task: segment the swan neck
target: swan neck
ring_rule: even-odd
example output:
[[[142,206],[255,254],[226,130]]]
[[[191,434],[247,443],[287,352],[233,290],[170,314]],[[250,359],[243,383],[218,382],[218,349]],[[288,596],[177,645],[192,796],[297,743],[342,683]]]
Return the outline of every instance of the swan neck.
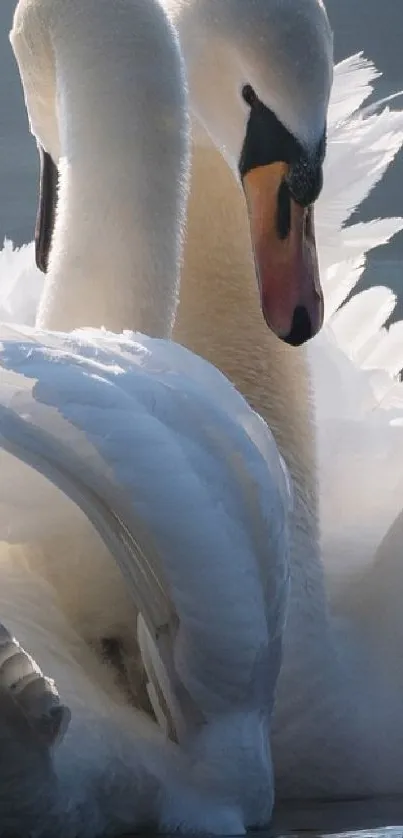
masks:
[[[305,580],[311,573],[315,580],[312,589],[319,587],[323,595],[323,583],[319,560],[316,477],[316,445],[313,425],[310,380],[305,350],[287,347],[266,328],[261,312],[243,195],[226,164],[205,136],[202,145],[193,145],[192,178],[188,211],[188,225],[179,309],[174,329],[174,338],[206,358],[220,368],[268,423],[291,473],[295,492],[292,549],[292,578]],[[304,606],[305,599],[292,613]]]
[[[181,252],[181,236],[186,200],[187,152],[187,108],[178,46],[170,25],[162,11],[155,3],[129,4],[120,0],[113,4],[100,0],[89,24],[85,17],[90,5],[73,0],[54,18],[52,36],[56,68],[57,111],[60,154],[58,164],[60,180],[57,211],[48,271],[37,323],[39,327],[66,330],[81,326],[104,326],[110,330],[135,329],[156,336],[170,336],[177,303]],[[73,7],[74,38],[66,35]],[[114,31],[113,49],[109,47],[104,33]],[[148,56],[158,53],[159,73]],[[116,16],[119,12],[120,24],[116,28]]]

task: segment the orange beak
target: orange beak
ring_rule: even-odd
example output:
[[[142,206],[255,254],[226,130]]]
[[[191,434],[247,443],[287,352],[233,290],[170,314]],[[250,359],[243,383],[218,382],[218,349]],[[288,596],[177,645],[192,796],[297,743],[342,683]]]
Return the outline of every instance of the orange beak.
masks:
[[[243,177],[243,186],[247,202],[251,235],[263,314],[270,329],[284,341],[294,346],[301,345],[316,334],[322,326],[324,307],[320,281],[313,220],[313,207],[305,208],[296,203],[290,194],[284,181],[289,167],[284,163],[273,163],[249,170]]]

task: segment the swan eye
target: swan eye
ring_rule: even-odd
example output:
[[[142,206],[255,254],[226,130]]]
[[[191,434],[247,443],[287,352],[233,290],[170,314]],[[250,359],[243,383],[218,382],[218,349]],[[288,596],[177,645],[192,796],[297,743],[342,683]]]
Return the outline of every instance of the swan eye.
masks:
[[[247,105],[251,107],[255,104],[257,100],[257,96],[254,90],[250,84],[245,84],[242,88],[241,94],[243,99]]]

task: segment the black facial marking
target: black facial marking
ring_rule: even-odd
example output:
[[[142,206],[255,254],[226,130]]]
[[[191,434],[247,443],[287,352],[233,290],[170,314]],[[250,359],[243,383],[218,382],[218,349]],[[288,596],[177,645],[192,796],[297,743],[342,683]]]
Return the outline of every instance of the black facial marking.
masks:
[[[242,96],[246,104],[247,104],[251,107],[256,103],[257,97],[255,92],[250,84],[245,84],[242,89]]]
[[[50,155],[38,144],[38,150],[40,158],[40,189],[39,204],[37,214],[35,230],[35,256],[38,269],[43,273],[47,272],[56,212],[57,203],[58,181],[58,170]]]
[[[289,194],[300,206],[307,207],[314,203],[319,195],[323,184],[322,166],[326,149],[326,129],[314,155],[309,155],[294,136],[285,128],[272,111],[261,102],[251,86],[247,83],[242,89],[242,97],[250,108],[250,112],[244,142],[239,161],[239,171],[242,179],[249,171],[255,168],[277,162],[283,162],[289,165],[289,171],[286,178]],[[283,209],[279,209],[279,231],[286,229],[284,208],[286,205],[283,191],[279,189],[279,198],[283,203]]]
[[[243,89],[247,88],[245,99],[249,105],[249,98],[252,100],[245,138],[239,162],[239,171],[242,178],[254,168],[276,162],[282,161],[288,163],[299,156],[301,150],[299,144],[291,134],[279,121],[272,111],[261,102],[251,88],[252,97],[247,84]]]

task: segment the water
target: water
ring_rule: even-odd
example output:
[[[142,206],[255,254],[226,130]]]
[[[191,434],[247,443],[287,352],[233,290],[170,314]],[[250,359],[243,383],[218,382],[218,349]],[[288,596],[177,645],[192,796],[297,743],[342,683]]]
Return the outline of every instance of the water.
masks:
[[[278,836],[286,834],[307,833],[315,834],[316,838],[322,835],[339,835],[348,838],[352,836],[359,838],[403,838],[403,797],[390,797],[376,800],[347,801],[336,803],[322,802],[293,803],[288,801],[287,806],[279,805],[276,809],[273,820],[272,829],[273,833]]]

